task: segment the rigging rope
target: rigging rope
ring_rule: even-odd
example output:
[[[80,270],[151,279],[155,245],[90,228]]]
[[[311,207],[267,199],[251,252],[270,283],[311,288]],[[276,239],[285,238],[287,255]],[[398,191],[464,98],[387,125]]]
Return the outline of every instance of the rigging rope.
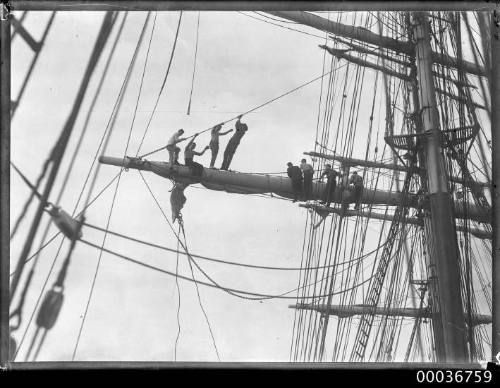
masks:
[[[23,333],[22,338],[17,348],[14,356],[14,360],[15,360],[24,341],[29,328],[31,324],[41,299],[45,290],[47,284],[56,262],[58,256],[62,247],[62,243],[61,243],[56,253],[56,255],[52,263],[43,285],[31,314],[27,325]],[[47,246],[59,236],[62,232],[61,231],[57,233],[50,239],[36,252],[29,258],[26,260],[29,261],[35,257],[43,249]],[[88,205],[89,208],[100,196],[106,189],[110,187],[113,182],[118,178],[118,173],[98,194]],[[78,217],[85,209],[85,208],[76,216]],[[11,276],[15,273],[11,273],[10,276]],[[28,352],[27,357],[30,356]]]
[[[53,148],[50,156],[50,160],[53,164],[38,207],[25,244],[21,253],[11,284],[11,303],[25,264],[44,211],[51,191],[62,161],[69,140],[74,128],[77,117],[87,90],[88,83],[92,76],[107,42],[116,19],[116,14],[113,12],[107,12],[104,17],[97,37],[95,42],[82,79],[79,86],[77,95],[70,113],[64,125],[64,127],[56,143]],[[42,307],[46,308],[45,314],[52,313],[54,322],[59,314],[60,306],[52,306],[45,303]],[[38,347],[35,357],[37,356],[45,338],[48,330],[52,327],[53,324],[43,326],[44,333]],[[24,288],[27,289],[31,281],[35,266],[37,261],[36,260]],[[76,239],[73,240],[67,255],[67,261],[72,253]],[[28,357],[36,339],[35,335],[31,344],[27,357]],[[42,326],[37,320],[38,329]],[[64,191],[65,183],[60,191]],[[32,190],[32,196],[33,196],[36,190]],[[19,346],[14,356],[18,354]]]
[[[180,336],[181,330],[180,319],[181,297],[179,284],[178,280],[178,276],[179,254],[179,246],[180,242],[178,240],[177,245],[176,266],[175,279],[178,297],[177,315],[177,321],[178,329],[174,347],[174,361],[178,360],[177,359],[177,349],[178,343]],[[180,228],[180,223],[179,225],[179,230]],[[180,230],[177,232],[180,233]]]
[[[189,101],[187,111],[187,115],[190,115],[190,111],[191,107],[192,97],[194,86],[194,81],[196,68],[196,64],[198,48],[199,31],[199,27],[200,17],[201,11],[198,11],[197,25],[196,32],[195,53],[194,58],[193,71],[192,76],[191,89],[189,97]]]
[[[99,231],[106,232],[109,234],[119,237],[145,245],[178,254],[189,255],[196,258],[209,261],[231,265],[250,268],[270,270],[291,271],[299,271],[314,270],[326,268],[334,266],[297,267],[287,267],[265,266],[256,265],[245,263],[241,263],[225,260],[212,258],[191,253],[187,253],[179,250],[179,248],[175,249],[170,248],[142,240],[106,229],[84,222],[83,225]],[[359,261],[371,255],[381,249],[388,242],[384,242],[375,249],[356,258],[338,263],[335,266],[345,265],[353,261]]]
[[[149,185],[142,174],[140,170],[138,170],[139,173],[149,192],[152,196],[163,217],[169,226],[171,230],[178,240],[186,253],[190,259],[205,277],[210,281],[212,286],[221,290],[231,295],[242,299],[253,300],[270,299],[275,297],[273,296],[264,296],[261,298],[251,298],[237,294],[233,289],[221,286],[210,277],[199,265],[192,257],[187,250],[185,246],[180,240],[179,236],[175,232],[172,225],[169,220],[151,189]],[[296,291],[298,289],[294,289],[279,296],[278,297],[289,299],[294,299],[291,297],[284,297],[283,295]],[[368,282],[371,279],[367,279],[366,281],[359,284],[355,285],[352,289],[356,288]],[[236,291],[237,293],[252,295],[252,293],[248,293]],[[317,296],[318,298],[333,295],[331,294]],[[337,293],[342,294],[345,290]],[[255,294],[257,296],[261,296],[263,295]],[[171,274],[170,272],[167,273]]]
[[[178,36],[182,19],[183,11],[180,11],[176,32],[170,57],[165,76],[156,99],[155,104],[149,118],[144,132],[136,154],[136,158],[139,153],[142,146],[144,140],[148,131],[153,117],[156,110],[162,93],[166,84],[167,79],[169,74],[175,51],[178,39]]]
[[[117,116],[120,110],[124,95],[128,87],[132,71],[137,57],[138,49],[142,42],[142,33],[137,44],[126,74],[117,97],[110,116],[95,153],[84,182],[81,189],[76,203],[72,212],[73,217],[79,204],[83,196],[84,191],[90,178],[93,169],[101,148],[106,149],[110,137],[114,128]],[[50,269],[36,303],[18,349],[19,350],[24,340],[35,313],[55,264],[64,240],[60,244]],[[91,200],[87,199],[86,203],[81,211],[75,217],[83,216],[84,212],[107,190],[120,175],[119,172],[108,184],[104,186],[98,194]],[[25,261],[27,262],[36,257],[40,251],[49,245],[62,232],[58,232],[42,246],[30,257]],[[125,13],[118,33],[115,39],[115,47],[120,39],[122,30],[129,12]],[[89,196],[92,191],[95,183],[95,178],[89,190]],[[144,33],[146,26],[143,26]]]
[[[89,204],[73,217],[80,217],[82,213],[94,203],[111,185],[118,177],[119,173],[107,184],[101,190],[89,203]],[[36,255],[44,249],[62,233],[61,230],[54,235],[33,254],[28,258],[27,257],[26,263],[27,263],[36,257]],[[13,271],[10,275],[12,277],[15,273],[17,271]]]
[[[204,307],[201,300],[201,296],[199,290],[198,284],[195,278],[193,269],[191,261],[194,260],[188,255],[189,260],[188,261],[190,268],[192,279],[195,285],[198,299],[199,305],[205,318],[216,354],[218,361],[221,361],[211,325]],[[179,222],[179,227],[182,231],[183,236],[184,240],[184,245],[187,253],[187,243],[183,221]]]
[[[16,275],[12,278],[10,297],[11,303],[14,297],[26,259],[32,246],[42,215],[44,206],[51,192],[64,155],[67,144],[73,131],[76,120],[86,93],[88,84],[96,67],[105,45],[111,32],[113,16],[113,12],[107,12],[104,18],[83,76],[78,88],[78,92],[69,116],[66,120],[62,131],[53,149],[53,164],[44,189],[41,202],[38,207],[17,264],[17,270]]]
[[[262,22],[289,30],[301,33],[305,35],[312,36],[316,38],[318,38],[323,39],[324,37],[299,30],[288,27],[275,23],[252,16],[238,11],[240,14],[245,16]],[[291,24],[301,24],[299,23],[295,23],[295,22]],[[259,13],[259,17],[263,15],[261,15]]]
[[[29,197],[25,203],[23,208],[14,225],[10,234],[11,241],[15,235],[31,204],[35,195],[38,194],[38,198],[41,198],[41,194],[38,193],[38,189],[40,185],[48,170],[48,166],[52,161],[52,157],[47,158],[42,167],[42,170],[38,177],[36,182],[32,189],[33,190]],[[26,183],[25,177],[21,176]],[[16,167],[16,171],[18,171]]]
[[[291,293],[296,292],[298,288],[275,295],[252,292],[236,289],[225,287],[212,283],[208,283],[200,280],[196,280],[197,284],[202,285],[220,290],[220,291],[236,293],[235,295],[241,298],[249,300],[280,299],[296,300],[309,299],[314,299],[311,297],[307,297],[285,296]],[[120,253],[104,248],[103,251],[121,259],[128,261],[149,269],[175,277],[176,273],[142,262]],[[349,289],[336,291],[332,294],[338,295],[368,283],[370,279],[368,279],[354,286]],[[101,250],[100,246],[80,238],[81,242],[89,246]],[[177,275],[178,278],[189,282],[194,282],[192,278],[181,275]],[[329,296],[328,294],[326,295],[317,295],[316,298],[324,298]],[[245,298],[240,295],[246,295],[249,296]]]
[[[152,39],[156,22],[157,13],[155,11],[155,18],[154,18],[143,68],[140,84],[132,119],[124,152],[124,157],[126,156],[134,126],[136,116],[142,90],[143,82],[149,56]],[[102,257],[102,251],[101,249],[98,259],[92,281],[91,287],[85,309],[72,356],[72,361],[75,360],[76,355],[85,323],[89,307],[91,302]],[[113,212],[120,183],[122,174],[124,168],[122,167],[119,173],[117,182],[113,196],[111,205],[107,220],[105,233],[102,242],[101,247],[104,247],[107,237],[107,233]],[[140,41],[141,43],[152,12],[148,12],[141,32]],[[91,187],[90,186],[87,202],[90,200],[92,189],[97,179],[100,165],[98,165],[95,172]],[[110,137],[108,136],[102,152],[104,153]],[[141,46],[138,44],[137,49]]]
[[[315,234],[315,230],[310,225],[314,225],[317,218],[317,213],[311,213],[309,226],[309,240],[307,246],[307,259],[305,254],[306,238],[306,234],[309,218],[309,214],[307,215],[305,227],[303,235],[303,245],[302,252],[301,265],[302,267],[305,260],[308,264],[311,258],[311,254],[310,250],[312,246],[311,234]],[[304,310],[295,310],[294,320],[293,337],[295,337],[295,341],[292,341],[292,346],[295,345],[294,360],[297,360],[303,319],[305,314]],[[323,94],[323,80],[321,81],[316,126],[315,145],[314,149],[316,152],[318,142],[320,118],[321,118],[321,109]],[[308,283],[309,275],[309,271],[307,271],[302,278],[302,273],[300,273],[299,280],[299,285]],[[324,49],[323,53],[322,74],[325,70],[326,58],[327,53]],[[338,73],[334,72],[330,74],[329,81],[329,86]],[[330,68],[333,68],[334,61],[339,61],[335,58],[331,56],[330,63]],[[326,45],[328,39],[328,35],[325,31],[324,44]],[[330,89],[329,87],[326,100],[329,101]],[[320,158],[320,166],[323,166],[323,160]],[[316,291],[316,287],[314,287],[313,296],[315,296]],[[315,168],[315,159],[313,159],[313,165]],[[315,279],[317,279],[317,270],[315,273]],[[330,14],[328,14],[328,21],[330,18]],[[322,231],[324,234],[324,224]],[[309,312],[309,317],[313,313]],[[318,255],[318,264],[320,259]],[[323,277],[325,273],[323,269]],[[296,296],[299,296],[298,291]],[[297,314],[298,316],[298,323],[297,320]]]
[[[293,89],[282,94],[272,99],[267,101],[260,105],[249,110],[245,112],[220,123],[220,125],[224,125],[228,123],[237,119],[238,117],[246,115],[277,100],[290,94],[322,78],[340,68],[346,65],[341,65],[336,68],[309,81],[303,84],[298,86]],[[142,158],[158,152],[166,148],[166,146],[164,146],[147,153],[137,157]],[[199,134],[212,130],[213,126],[206,129],[196,133]],[[190,139],[196,135],[190,135],[192,136],[186,137],[186,139]]]
[[[113,56],[127,16],[125,15],[119,28],[114,42],[107,59],[100,79],[89,109],[84,122],[82,131],[78,140],[61,187],[55,203],[59,203],[65,190],[73,166],[80,149],[84,137],[87,129],[90,118],[93,112],[93,108],[99,96]],[[35,261],[30,271],[30,275],[25,284],[25,288],[30,287],[32,276],[38,261],[39,253],[46,245],[46,238],[52,222],[49,218],[42,237],[40,241],[40,246],[37,252],[26,261],[29,261],[34,255]],[[57,252],[45,281],[41,292],[38,298],[30,318],[27,328],[29,327],[44,290],[60,252],[64,239],[64,237],[57,251]],[[41,195],[36,191],[36,187],[32,185],[13,163],[12,165],[21,176],[26,184],[34,191],[36,196],[40,199]],[[14,356],[15,357],[24,340],[26,332],[25,331]],[[114,14],[112,21],[113,25],[116,20],[117,14]],[[75,214],[77,204],[72,213],[73,216]],[[48,243],[53,240],[52,238]]]

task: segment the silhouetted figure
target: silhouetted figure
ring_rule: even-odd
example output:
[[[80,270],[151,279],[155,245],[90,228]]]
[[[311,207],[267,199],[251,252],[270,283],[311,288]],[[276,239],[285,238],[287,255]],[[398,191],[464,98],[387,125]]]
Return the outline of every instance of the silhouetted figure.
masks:
[[[287,173],[292,182],[292,186],[294,193],[294,198],[293,202],[296,202],[301,194],[302,190],[302,173],[301,169],[297,166],[294,166],[291,162],[288,162],[287,165],[288,166]]]
[[[172,222],[175,222],[176,218],[182,224],[182,218],[181,211],[186,201],[186,198],[184,194],[184,189],[189,185],[186,183],[176,182],[171,192],[170,201],[171,205],[172,217]]]
[[[247,124],[240,122],[242,116],[238,116],[238,120],[236,121],[235,128],[235,132],[229,141],[224,152],[224,156],[222,165],[220,170],[228,170],[230,164],[238,146],[239,146],[241,138],[243,137],[248,128]]]
[[[194,156],[196,155],[200,156],[204,154],[206,150],[208,150],[210,146],[207,146],[200,152],[195,151],[196,144],[194,141],[198,134],[195,135],[186,146],[184,151],[185,165],[191,168],[191,170],[194,176],[202,176],[203,171],[203,167],[201,164],[194,162]]]
[[[312,183],[314,172],[313,166],[307,163],[306,164],[306,159],[302,159],[301,161],[300,168],[303,174],[303,185],[304,191],[303,195],[306,200],[310,199],[312,195]]]
[[[362,197],[364,185],[363,187],[363,181],[362,177],[358,175],[356,171],[354,171],[351,176],[349,182],[350,186],[352,189],[354,195],[354,199],[355,203],[354,209],[359,209],[360,202]]]
[[[334,170],[330,164],[325,164],[325,168],[322,173],[320,179],[322,180],[326,175],[327,181],[326,187],[323,194],[323,201],[327,207],[329,207],[333,199],[335,192],[337,183],[336,179],[339,174],[338,172]]]
[[[219,148],[219,137],[227,134],[231,132],[233,130],[231,129],[225,132],[219,132],[222,128],[222,124],[217,124],[219,125],[214,126],[211,131],[211,139],[209,145],[209,147],[211,150],[212,155],[210,164],[210,168],[214,168],[216,158],[218,154]]]

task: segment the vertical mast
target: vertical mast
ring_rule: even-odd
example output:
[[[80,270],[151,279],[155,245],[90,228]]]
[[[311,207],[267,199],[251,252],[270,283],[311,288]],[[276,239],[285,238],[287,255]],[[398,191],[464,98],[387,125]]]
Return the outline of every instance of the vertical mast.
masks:
[[[500,189],[500,146],[500,64],[500,12],[496,11],[492,13],[491,28],[491,77],[490,81],[491,95],[491,129],[492,151],[492,227],[493,234],[492,239],[492,331],[492,360],[495,361],[496,354],[500,354],[500,275]]]
[[[436,339],[436,350],[439,362],[468,362],[465,334],[465,322],[460,290],[459,257],[455,227],[453,219],[452,201],[447,186],[447,179],[444,162],[439,125],[439,119],[432,73],[432,55],[427,12],[413,12],[413,31],[416,43],[415,50],[421,122],[426,137],[423,145],[425,162],[427,170],[427,191],[430,207],[430,224],[431,232],[428,236],[428,252],[436,278],[429,280],[440,304],[433,306],[433,321],[437,322],[436,327],[441,322],[441,333],[435,333]]]

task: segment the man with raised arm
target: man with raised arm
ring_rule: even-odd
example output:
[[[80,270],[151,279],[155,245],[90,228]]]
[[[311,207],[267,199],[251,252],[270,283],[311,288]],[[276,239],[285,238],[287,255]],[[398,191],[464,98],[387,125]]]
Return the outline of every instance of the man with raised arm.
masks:
[[[217,124],[219,125],[214,126],[211,131],[211,138],[210,142],[209,147],[211,150],[212,155],[210,164],[210,168],[214,168],[216,158],[218,154],[219,148],[219,137],[227,134],[231,132],[233,130],[231,129],[225,132],[219,132],[222,128],[222,124]]]
[[[168,140],[166,148],[169,153],[169,163],[171,168],[174,163],[175,163],[176,159],[176,153],[177,143],[179,143],[187,139],[185,138],[181,138],[181,137],[184,133],[184,129],[180,129],[174,133]]]
[[[198,134],[195,134],[193,138],[189,142],[186,146],[184,151],[185,165],[191,168],[193,175],[197,176],[201,176],[203,171],[203,167],[201,164],[194,162],[194,156],[196,155],[200,156],[204,154],[206,150],[208,150],[210,146],[207,146],[200,152],[195,151],[196,145],[194,141]]]
[[[224,157],[222,165],[220,170],[228,170],[230,164],[238,146],[239,146],[241,138],[243,137],[248,128],[247,124],[241,122],[242,115],[239,115],[235,127],[235,132],[229,141],[224,152]]]

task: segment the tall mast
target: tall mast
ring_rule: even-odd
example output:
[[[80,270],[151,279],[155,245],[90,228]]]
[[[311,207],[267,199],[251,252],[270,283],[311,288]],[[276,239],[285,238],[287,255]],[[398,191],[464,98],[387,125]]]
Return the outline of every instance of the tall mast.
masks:
[[[468,362],[467,353],[465,323],[460,289],[459,256],[455,226],[453,219],[452,199],[447,187],[447,179],[444,161],[439,125],[439,119],[432,73],[432,54],[430,42],[429,24],[427,12],[413,12],[413,32],[416,43],[415,52],[418,92],[422,129],[427,136],[423,146],[423,151],[427,173],[427,193],[429,200],[430,233],[428,233],[427,238],[431,277],[429,281],[434,297],[439,303],[433,303],[433,314],[435,343],[438,362]]]
[[[500,183],[500,63],[500,11],[492,12],[491,31],[491,62],[492,66],[490,83],[491,91],[491,119],[492,161],[492,228],[493,232],[492,245],[492,315],[493,319],[492,326],[492,360],[495,361],[496,355],[500,354],[500,265],[500,189],[498,186]]]

